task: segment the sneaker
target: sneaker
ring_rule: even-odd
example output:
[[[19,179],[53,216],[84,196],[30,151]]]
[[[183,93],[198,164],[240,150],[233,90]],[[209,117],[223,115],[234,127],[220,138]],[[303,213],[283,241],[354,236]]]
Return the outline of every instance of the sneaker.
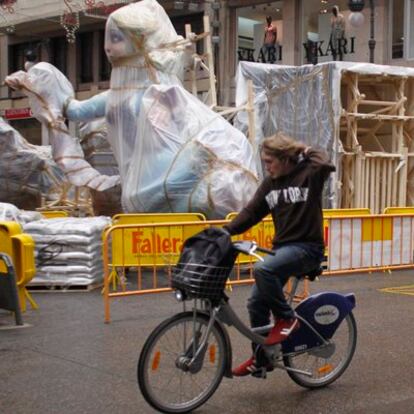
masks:
[[[256,365],[256,361],[253,356],[246,361],[242,364],[236,368],[232,370],[232,374],[237,377],[251,375],[257,376],[257,374],[264,372],[268,372],[273,370],[273,366],[270,364],[264,367],[260,367]],[[260,374],[259,376],[264,376]]]
[[[299,328],[299,321],[296,317],[289,319],[279,319],[268,335],[265,344],[268,345],[274,345],[279,343],[287,339],[290,334]]]

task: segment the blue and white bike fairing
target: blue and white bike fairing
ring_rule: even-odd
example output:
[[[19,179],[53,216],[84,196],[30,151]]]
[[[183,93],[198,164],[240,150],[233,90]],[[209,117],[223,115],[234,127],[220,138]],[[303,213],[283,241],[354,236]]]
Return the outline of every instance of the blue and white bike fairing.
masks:
[[[283,354],[287,354],[306,350],[323,345],[324,340],[328,340],[333,337],[337,329],[347,315],[352,311],[356,304],[355,295],[351,294],[344,295],[333,292],[322,292],[308,297],[304,300],[296,307],[295,311],[300,321],[300,328],[294,332],[281,344]]]

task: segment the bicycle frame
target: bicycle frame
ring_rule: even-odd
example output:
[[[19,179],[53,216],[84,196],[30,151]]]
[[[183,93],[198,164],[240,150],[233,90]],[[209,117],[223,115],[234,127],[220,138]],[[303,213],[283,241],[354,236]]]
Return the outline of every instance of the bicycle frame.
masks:
[[[355,296],[351,294],[346,295],[330,292],[323,292],[310,296],[301,302],[295,309],[296,315],[300,322],[300,328],[279,345],[265,345],[266,335],[274,325],[270,325],[251,329],[239,318],[227,300],[223,299],[216,307],[208,305],[201,309],[194,308],[194,312],[206,313],[209,317],[209,324],[188,364],[190,372],[193,366],[197,366],[199,359],[204,357],[207,342],[212,326],[216,323],[225,335],[228,350],[225,376],[232,377],[231,371],[232,355],[230,339],[223,325],[232,326],[251,341],[261,346],[270,355],[282,356],[298,354],[314,349],[319,349],[321,353],[329,353],[330,339],[347,314],[355,307]],[[289,303],[293,300],[300,279],[295,278],[290,296]],[[312,375],[304,371],[298,370],[280,365],[275,365],[275,367],[308,375]],[[207,300],[202,303],[209,304]]]

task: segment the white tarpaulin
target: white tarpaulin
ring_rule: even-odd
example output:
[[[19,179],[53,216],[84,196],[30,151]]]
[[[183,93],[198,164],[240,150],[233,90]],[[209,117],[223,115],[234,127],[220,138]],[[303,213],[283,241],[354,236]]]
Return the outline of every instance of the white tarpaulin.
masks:
[[[59,148],[59,159],[83,164],[77,167],[83,171],[70,170],[71,180],[88,178],[82,185],[95,183],[100,190],[112,182],[112,177],[94,176],[92,170],[80,156],[74,140],[68,136],[62,116],[75,121],[88,121],[105,115],[110,143],[119,168],[122,184],[122,203],[126,212],[201,212],[210,218],[221,218],[230,212],[240,210],[252,196],[257,186],[257,171],[251,146],[244,135],[183,88],[181,82],[186,57],[185,48],[189,41],[178,36],[164,9],[154,0],[143,0],[118,9],[108,17],[105,34],[105,51],[112,65],[110,90],[82,102],[73,99],[73,90],[67,79],[54,67],[46,63],[40,63],[29,69],[29,73],[19,72],[6,79],[10,86],[23,88],[29,96],[33,113],[50,127],[56,136],[54,148]],[[48,110],[43,109],[46,101]]]
[[[32,145],[13,128],[0,117],[0,201],[7,201],[26,208],[25,204],[37,204],[29,202],[28,197],[32,196],[38,203],[42,194],[47,199],[53,199],[55,195],[65,180],[63,173],[53,160],[50,146],[40,146]]]
[[[414,76],[414,68],[347,62],[332,62],[315,65],[291,66],[245,62],[240,62],[238,67],[236,89],[236,107],[246,104],[248,97],[248,80],[252,80],[254,91],[254,100],[256,123],[256,143],[255,148],[257,158],[260,144],[264,138],[277,132],[281,131],[306,144],[324,149],[330,156],[332,161],[337,167],[337,173],[333,174],[325,200],[325,207],[336,207],[340,202],[341,191],[337,184],[342,180],[342,172],[340,168],[340,160],[343,150],[340,138],[340,120],[342,108],[341,99],[341,80],[343,71],[374,75]],[[240,112],[235,121],[235,126],[246,133],[248,127],[248,121],[246,113]]]

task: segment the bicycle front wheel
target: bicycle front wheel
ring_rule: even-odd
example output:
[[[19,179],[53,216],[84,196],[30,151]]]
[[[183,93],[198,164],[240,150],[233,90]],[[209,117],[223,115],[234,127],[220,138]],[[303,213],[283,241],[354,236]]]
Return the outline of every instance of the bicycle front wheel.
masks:
[[[299,385],[308,388],[318,388],[323,387],[333,382],[341,376],[347,368],[351,361],[355,352],[357,337],[357,330],[354,317],[351,311],[344,319],[341,323],[330,341],[330,345],[318,347],[302,353],[285,356],[283,358],[285,366],[310,373],[310,375],[303,374],[291,371],[287,371],[289,376]]]
[[[191,411],[203,404],[212,396],[223,378],[226,360],[226,342],[220,329],[214,324],[209,335],[207,344],[196,358],[196,362],[189,370],[186,366],[185,362],[193,358],[200,349],[200,341],[208,325],[209,318],[204,314],[189,312],[185,312],[176,315],[160,324],[151,334],[144,345],[138,362],[138,383],[145,400],[153,407],[160,411],[167,413],[183,413]]]

